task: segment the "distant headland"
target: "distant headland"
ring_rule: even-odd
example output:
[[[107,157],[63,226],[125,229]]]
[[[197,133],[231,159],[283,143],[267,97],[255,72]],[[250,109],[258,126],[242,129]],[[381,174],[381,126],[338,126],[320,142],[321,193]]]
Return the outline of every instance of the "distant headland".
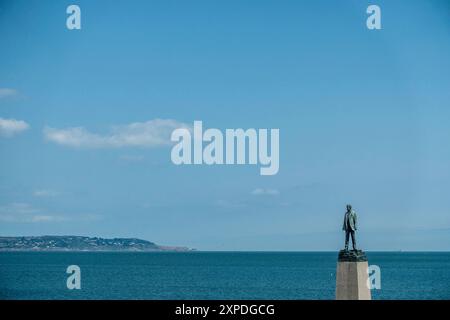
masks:
[[[149,241],[135,238],[115,238],[109,239],[97,237],[73,236],[52,236],[46,235],[44,236],[31,236],[9,237],[0,237],[0,251],[88,251],[97,251],[136,252],[145,252],[168,251],[185,252],[194,250],[186,247],[161,246]]]

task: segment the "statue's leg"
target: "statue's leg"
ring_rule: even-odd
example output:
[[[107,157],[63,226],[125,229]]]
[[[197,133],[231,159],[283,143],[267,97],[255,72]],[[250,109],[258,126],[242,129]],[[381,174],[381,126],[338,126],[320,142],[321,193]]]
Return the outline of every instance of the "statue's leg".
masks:
[[[348,250],[349,234],[349,231],[346,230],[345,233],[345,250]]]
[[[352,240],[353,249],[356,250],[356,246],[355,235],[355,231],[352,230],[351,232],[351,236]]]

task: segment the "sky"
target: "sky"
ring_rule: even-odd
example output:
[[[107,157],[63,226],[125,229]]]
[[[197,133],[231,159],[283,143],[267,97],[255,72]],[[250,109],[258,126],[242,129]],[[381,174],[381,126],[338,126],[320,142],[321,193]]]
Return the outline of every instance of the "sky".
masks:
[[[79,235],[109,237],[137,237],[165,245],[186,246],[200,250],[337,250],[343,246],[342,222],[346,203],[351,203],[358,215],[357,245],[365,250],[449,250],[450,238],[450,43],[450,5],[446,0],[378,1],[205,1],[48,1],[0,0],[0,235]],[[203,121],[204,128],[278,128],[280,132],[280,170],[275,176],[261,176],[257,165],[174,165],[171,160],[170,132],[179,126],[192,126],[195,120]],[[368,4],[380,5],[382,30],[369,30],[366,26]],[[66,29],[67,7],[76,3],[81,9],[81,30]]]

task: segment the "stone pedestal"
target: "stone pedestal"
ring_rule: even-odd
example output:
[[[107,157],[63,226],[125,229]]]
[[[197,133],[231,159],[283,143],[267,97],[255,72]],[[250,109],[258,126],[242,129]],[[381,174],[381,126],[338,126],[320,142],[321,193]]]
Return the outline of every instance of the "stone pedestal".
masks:
[[[368,274],[368,263],[367,258],[364,252],[360,250],[341,250],[339,253],[336,276],[336,300],[371,300],[371,293],[369,287],[367,286]]]

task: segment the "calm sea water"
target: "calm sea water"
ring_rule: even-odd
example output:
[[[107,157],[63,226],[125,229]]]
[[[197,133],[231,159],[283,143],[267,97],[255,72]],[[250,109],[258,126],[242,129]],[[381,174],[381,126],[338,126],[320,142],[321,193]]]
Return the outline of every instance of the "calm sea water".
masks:
[[[233,252],[149,253],[63,253],[59,252],[51,253],[39,252],[19,253],[0,253],[0,299],[334,299],[336,262],[338,253],[317,252],[313,253]],[[450,299],[450,253],[380,253],[373,252],[368,253],[369,263],[377,265],[381,268],[381,289],[372,291],[373,299]],[[67,275],[66,271],[67,265],[78,265],[81,269],[81,290],[68,290],[66,286]]]

